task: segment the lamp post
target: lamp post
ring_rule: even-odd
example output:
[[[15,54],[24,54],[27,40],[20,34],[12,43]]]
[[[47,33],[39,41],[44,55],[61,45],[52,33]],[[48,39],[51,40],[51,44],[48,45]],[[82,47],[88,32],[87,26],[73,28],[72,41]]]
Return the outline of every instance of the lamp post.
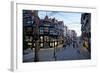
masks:
[[[35,41],[35,51],[34,62],[38,62],[39,61],[38,52],[38,41]]]
[[[56,43],[54,39],[53,43],[54,42],[54,58],[56,62],[56,44],[55,43]]]
[[[33,36],[35,41],[35,47],[34,54],[35,52],[34,57],[34,62],[38,62],[39,60],[38,52],[39,50],[39,25],[38,27],[39,23],[39,19],[38,16],[35,16],[35,20],[34,18],[36,27],[35,29],[36,29]]]

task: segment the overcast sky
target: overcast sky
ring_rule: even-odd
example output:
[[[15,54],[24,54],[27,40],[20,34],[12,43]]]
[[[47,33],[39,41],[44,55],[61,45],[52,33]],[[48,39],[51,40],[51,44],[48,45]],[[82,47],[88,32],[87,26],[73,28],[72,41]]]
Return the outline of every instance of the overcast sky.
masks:
[[[74,13],[70,12],[61,12],[47,11],[39,11],[38,14],[40,18],[40,19],[44,19],[45,16],[48,15],[48,17],[53,18],[55,17],[57,20],[62,21],[64,22],[64,26],[65,25],[69,28],[67,29],[75,30],[78,36],[82,35],[81,34],[81,23],[80,25],[81,20],[80,22],[81,17],[81,13],[76,13],[72,12]]]

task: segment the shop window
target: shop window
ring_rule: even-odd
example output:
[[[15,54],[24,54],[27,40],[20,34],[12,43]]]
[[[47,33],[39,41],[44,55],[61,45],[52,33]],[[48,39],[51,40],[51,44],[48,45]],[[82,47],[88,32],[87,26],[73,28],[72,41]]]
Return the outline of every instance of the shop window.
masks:
[[[40,47],[43,47],[43,43],[40,43]]]
[[[41,36],[40,39],[41,42],[43,42],[43,36]]]
[[[54,43],[52,42],[50,42],[50,47],[54,47]]]

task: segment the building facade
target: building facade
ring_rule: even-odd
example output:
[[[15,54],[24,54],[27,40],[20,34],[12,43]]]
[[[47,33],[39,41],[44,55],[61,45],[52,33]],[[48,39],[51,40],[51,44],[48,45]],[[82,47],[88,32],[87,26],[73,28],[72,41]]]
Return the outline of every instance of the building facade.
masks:
[[[81,18],[81,24],[82,24],[81,28],[82,34],[81,39],[83,40],[87,40],[88,44],[88,48],[87,48],[90,53],[91,51],[91,13],[82,13]]]
[[[38,11],[27,10],[23,10],[23,47],[24,49],[33,48],[35,47],[35,41],[38,40],[39,40],[38,42],[39,44],[37,45],[41,48],[49,48],[56,47],[61,44],[63,44],[64,38],[63,40],[64,36],[64,25],[63,21],[59,21],[54,18],[50,19],[52,18],[50,18],[46,15],[44,19],[40,19],[38,15]]]
[[[41,39],[40,44],[41,49],[42,47],[44,48],[48,48],[51,47],[49,48],[56,47],[62,43],[63,43],[64,29],[64,25],[63,21],[58,21],[54,18],[52,19],[47,16],[45,16],[45,18],[40,20],[39,33],[40,39],[40,41]],[[62,28],[59,28],[60,27]]]

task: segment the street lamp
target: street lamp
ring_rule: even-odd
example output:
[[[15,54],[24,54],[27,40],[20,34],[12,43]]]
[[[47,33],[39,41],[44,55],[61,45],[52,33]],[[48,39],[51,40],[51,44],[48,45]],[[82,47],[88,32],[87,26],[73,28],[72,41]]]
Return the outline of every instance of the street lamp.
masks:
[[[35,41],[35,53],[34,58],[34,62],[38,62],[39,60],[38,54],[39,46],[39,34],[38,29],[38,25],[36,25],[36,31],[34,36],[36,37],[34,37]]]
[[[54,58],[56,62],[56,42],[57,41],[53,40],[54,44]]]
[[[35,47],[34,54],[35,52],[34,57],[34,62],[38,62],[39,60],[38,54],[39,48],[39,25],[38,27],[39,23],[39,17],[34,15],[33,14],[34,20],[33,20],[35,25],[36,26],[32,28],[36,30],[32,32],[34,32],[33,37],[34,38],[33,41],[35,40]]]
[[[38,62],[39,61],[38,52],[38,41],[36,41],[35,44],[35,51],[34,62]]]

